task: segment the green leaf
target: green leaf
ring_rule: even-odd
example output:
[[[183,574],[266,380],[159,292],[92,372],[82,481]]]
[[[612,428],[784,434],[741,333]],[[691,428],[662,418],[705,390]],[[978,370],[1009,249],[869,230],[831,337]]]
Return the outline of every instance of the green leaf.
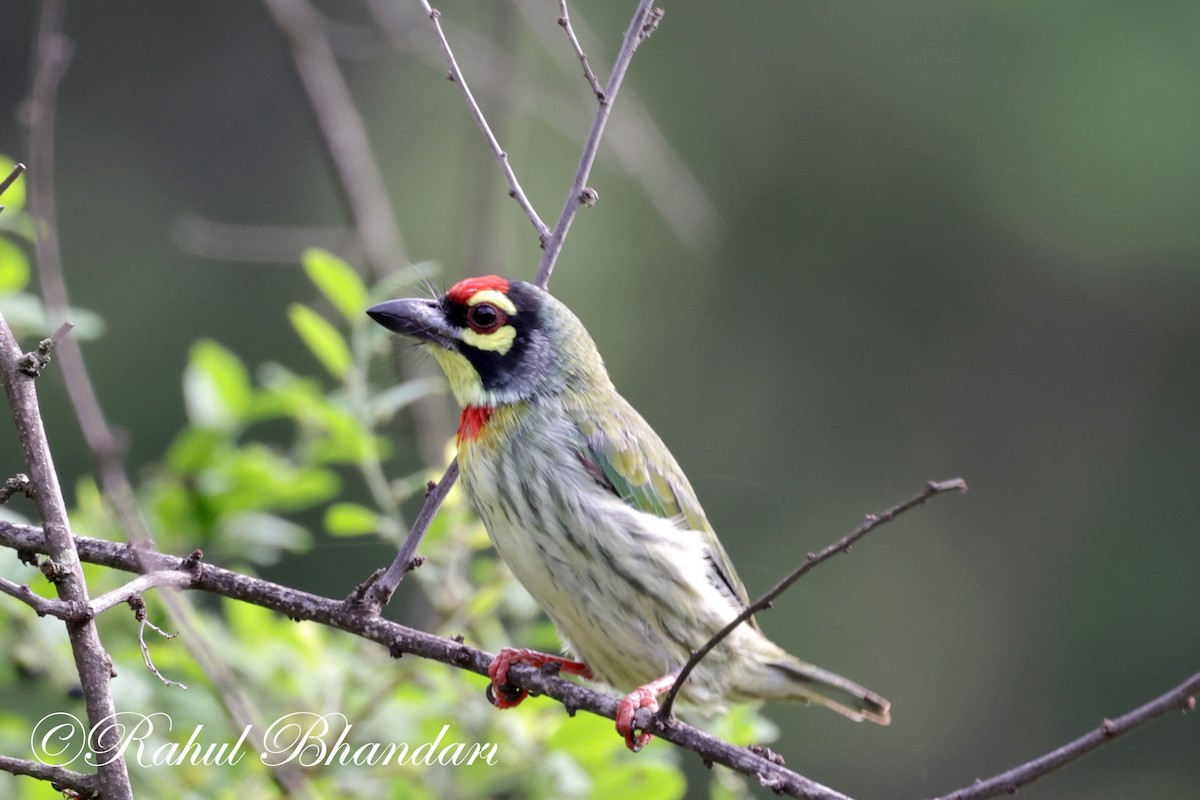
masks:
[[[253,392],[247,370],[239,358],[229,350],[211,340],[201,339],[191,346],[189,362],[184,374],[184,397],[189,416],[197,426],[225,430],[231,429],[241,421],[251,402]]]
[[[310,279],[335,308],[352,324],[361,323],[367,303],[367,291],[359,275],[350,265],[334,254],[321,249],[312,248],[305,251],[302,256],[303,266]]]
[[[376,394],[370,401],[370,409],[372,418],[379,423],[390,421],[398,411],[425,396],[438,391],[445,391],[446,382],[440,377],[418,378],[400,383]]]
[[[312,353],[335,378],[344,379],[352,364],[352,357],[348,344],[336,328],[312,309],[301,304],[291,304],[288,309],[288,316],[297,333]]]
[[[4,237],[0,237],[0,292],[9,292],[18,291],[25,288],[28,283],[30,273],[28,260],[23,250],[9,239]]]
[[[381,528],[379,515],[371,509],[358,504],[346,502],[340,502],[332,505],[325,511],[324,524],[326,529],[332,536],[353,536],[374,533]]]
[[[0,204],[6,208],[6,213],[18,211],[24,207],[26,200],[26,175],[22,175],[6,189],[0,199]],[[6,156],[0,155],[0,183],[11,174],[16,162]]]

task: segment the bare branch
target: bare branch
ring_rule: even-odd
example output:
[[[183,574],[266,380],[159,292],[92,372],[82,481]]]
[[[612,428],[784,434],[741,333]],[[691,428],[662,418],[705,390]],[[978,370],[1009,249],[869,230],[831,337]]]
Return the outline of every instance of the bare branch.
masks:
[[[168,633],[152,623],[147,617],[144,602],[139,595],[134,598],[130,598],[130,605],[134,607],[139,624],[138,637],[139,646],[146,667],[153,674],[165,685],[169,687],[173,686],[184,690],[188,688],[186,684],[166,678],[154,664],[147,644],[145,640],[145,628],[149,628],[164,638],[171,639],[178,637],[178,633]]]
[[[7,177],[0,181],[0,196],[25,172],[26,168],[24,164],[20,163],[16,163]]]
[[[93,614],[98,615],[151,589],[169,586],[185,588],[192,584],[196,577],[193,572],[181,571],[158,571],[140,576],[120,587],[91,600],[90,607]]]
[[[1129,732],[1172,711],[1193,711],[1197,705],[1195,696],[1200,690],[1200,673],[1196,673],[1170,691],[1116,719],[1105,719],[1099,727],[1057,749],[1008,771],[986,780],[976,780],[972,785],[940,797],[935,800],[977,800],[1016,793],[1018,789],[1054,771]]]
[[[625,36],[605,89],[606,102],[600,103],[562,212],[553,232],[545,243],[544,251],[534,282],[542,288],[546,287],[571,225],[580,205],[584,202],[586,184],[597,155],[601,139],[615,100],[637,47],[650,35],[662,14],[661,10],[652,10],[653,0],[640,0]]]
[[[41,617],[49,615],[66,621],[77,618],[79,615],[73,611],[71,605],[62,601],[44,597],[34,592],[28,585],[18,584],[0,576],[0,591],[26,603]]]
[[[87,588],[70,529],[66,510],[44,428],[33,379],[20,371],[21,351],[6,321],[0,316],[0,370],[34,491],[34,501],[46,533],[53,577],[61,600],[81,606],[88,602]],[[65,5],[61,0],[42,0],[37,27],[29,116],[29,148],[32,179],[30,209],[37,223],[35,247],[40,269],[44,262],[59,265],[53,197],[53,138],[58,88],[71,56],[71,44],[61,32]],[[110,689],[111,663],[92,620],[66,625],[92,728],[116,713]],[[96,788],[107,797],[122,800],[133,797],[125,759],[117,756],[99,767]],[[60,272],[41,272],[43,290],[48,296],[58,290],[63,301],[59,308],[66,307]],[[115,731],[107,730],[95,744],[98,752],[115,747]],[[72,337],[67,337],[63,343],[78,348]]]
[[[407,573],[420,564],[416,551],[450,489],[458,478],[459,472],[458,461],[454,458],[438,483],[429,485],[423,505],[408,535],[397,556],[387,570],[381,573],[377,572],[357,587],[347,600],[352,604],[360,607],[376,615],[391,599],[396,589]]]
[[[588,81],[599,103],[604,106],[608,101],[608,96],[598,80],[590,65],[586,54],[583,50],[571,22],[568,10],[567,0],[559,0],[560,15],[557,23],[563,28],[582,66],[584,76]]]
[[[362,613],[345,603],[212,566],[207,564],[192,588],[267,608],[297,620],[308,620],[339,629],[383,645],[395,656],[411,654],[484,675],[494,656],[457,641],[410,628],[377,615]],[[663,721],[645,708],[636,717],[638,727],[699,755],[708,762],[721,764],[748,776],[782,794],[818,800],[847,800],[845,796],[794,772],[749,749],[736,747],[674,719]],[[617,699],[527,665],[513,665],[508,678],[515,685],[559,701],[572,713],[580,709],[612,719],[616,716]],[[75,537],[80,557],[87,562],[138,573],[143,564],[154,572],[187,570],[185,559],[145,550],[135,553],[129,546],[87,537]],[[35,527],[0,521],[0,546],[41,553],[47,549],[45,535]]]
[[[508,154],[501,146],[469,88],[442,28],[440,22],[440,11],[432,8],[427,0],[418,0],[432,23],[437,35],[444,55],[449,67],[448,78],[458,85],[477,124],[485,136],[507,179],[509,187],[509,195],[516,200],[533,225],[544,248],[550,236],[550,230],[541,219],[525,194],[509,161]]]
[[[660,708],[659,715],[664,719],[668,718],[674,701],[686,679],[703,658],[737,627],[749,619],[756,613],[769,607],[777,597],[812,569],[837,554],[847,552],[853,544],[875,528],[891,520],[898,515],[918,505],[922,504],[935,495],[952,490],[962,492],[967,491],[967,484],[959,478],[940,482],[929,482],[924,491],[878,515],[870,514],[859,528],[817,553],[809,553],[807,560],[710,638],[704,645],[694,652],[681,670]]]
[[[49,765],[39,762],[0,755],[0,770],[15,775],[25,776],[48,782],[58,791],[69,788],[83,798],[91,798],[97,796],[99,787],[96,775],[76,772],[62,767]]]
[[[70,606],[87,607],[87,588],[71,532],[65,506],[43,424],[33,379],[21,372],[18,365],[23,356],[5,320],[0,315],[0,370],[34,491],[34,501],[46,533],[46,547],[50,560],[47,573],[55,583],[60,599]],[[104,649],[94,622],[88,619],[66,626],[92,729],[116,713],[110,689],[111,662]],[[98,784],[105,796],[120,799],[133,798],[125,761],[119,755],[99,767]],[[95,743],[98,753],[116,747],[114,730],[99,733],[101,740]]]
[[[404,262],[403,243],[381,171],[372,153],[365,125],[352,100],[349,89],[340,71],[318,14],[308,0],[265,0],[268,9],[287,38],[296,68],[337,174],[369,262],[378,278],[398,272]]]

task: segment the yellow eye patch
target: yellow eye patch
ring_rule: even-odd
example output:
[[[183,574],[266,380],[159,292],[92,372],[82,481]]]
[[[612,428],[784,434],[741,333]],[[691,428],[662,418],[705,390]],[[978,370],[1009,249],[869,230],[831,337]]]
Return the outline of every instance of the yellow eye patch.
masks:
[[[517,314],[517,308],[507,295],[497,290],[491,289],[485,289],[474,293],[467,301],[467,306],[473,306],[482,303],[490,303],[511,316]]]
[[[490,334],[482,334],[468,328],[462,331],[462,339],[464,343],[481,350],[496,352],[502,355],[506,354],[511,348],[516,337],[516,329],[511,325],[505,325]]]

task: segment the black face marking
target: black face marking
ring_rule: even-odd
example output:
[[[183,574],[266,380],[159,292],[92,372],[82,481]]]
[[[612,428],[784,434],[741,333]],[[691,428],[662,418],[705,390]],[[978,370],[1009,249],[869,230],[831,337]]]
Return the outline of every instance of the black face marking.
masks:
[[[448,322],[458,328],[469,328],[483,334],[491,333],[507,324],[517,331],[512,346],[506,353],[478,349],[465,342],[458,342],[458,350],[471,364],[478,374],[485,390],[501,390],[515,387],[524,379],[530,379],[539,368],[546,351],[541,314],[542,299],[539,290],[523,282],[511,281],[507,296],[517,309],[517,313],[510,316],[494,305],[486,302],[471,306],[453,302],[448,294],[441,297],[442,308]]]

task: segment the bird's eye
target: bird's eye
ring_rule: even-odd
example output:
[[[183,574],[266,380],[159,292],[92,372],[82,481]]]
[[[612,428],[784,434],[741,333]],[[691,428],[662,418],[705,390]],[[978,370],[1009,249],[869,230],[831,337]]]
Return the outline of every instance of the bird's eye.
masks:
[[[467,312],[467,323],[472,330],[480,334],[490,334],[502,327],[507,321],[506,313],[491,303],[480,303],[469,308]]]

